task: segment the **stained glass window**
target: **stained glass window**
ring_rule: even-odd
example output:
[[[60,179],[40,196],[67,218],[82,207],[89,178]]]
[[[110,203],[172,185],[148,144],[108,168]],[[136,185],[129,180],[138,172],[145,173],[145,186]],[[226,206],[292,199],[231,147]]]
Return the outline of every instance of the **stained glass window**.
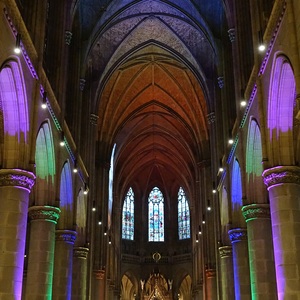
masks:
[[[190,214],[189,205],[184,191],[182,187],[179,188],[178,197],[178,230],[179,240],[191,238],[190,237]]]
[[[148,217],[149,233],[148,237],[149,241],[156,242],[160,242],[164,241],[164,200],[163,195],[159,188],[158,187],[154,187],[150,193],[149,195],[148,202],[148,208],[149,212]]]
[[[134,193],[131,187],[130,187],[125,198],[123,206],[122,219],[122,237],[123,239],[132,240],[134,239]]]

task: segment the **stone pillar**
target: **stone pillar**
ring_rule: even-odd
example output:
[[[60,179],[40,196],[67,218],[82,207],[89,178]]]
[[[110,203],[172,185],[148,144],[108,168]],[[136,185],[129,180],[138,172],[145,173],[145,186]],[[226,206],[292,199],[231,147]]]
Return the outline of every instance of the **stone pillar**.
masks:
[[[52,299],[52,294],[53,270],[54,264],[55,233],[55,229],[60,213],[60,209],[56,207],[46,206],[34,206],[29,208],[28,216],[30,221],[30,236],[28,256],[28,262],[25,299],[31,300],[32,299]]]
[[[54,267],[53,292],[53,299],[60,300],[71,300],[72,284],[72,277],[73,255],[73,248],[76,237],[76,232],[69,230],[57,230],[56,233],[55,256]]]
[[[105,299],[105,270],[95,270],[94,273],[94,289],[93,287],[94,293],[94,298],[92,299]]]
[[[216,270],[214,269],[207,269],[205,270],[206,278],[206,300],[213,300],[217,299],[217,291],[216,274]]]
[[[252,299],[271,300],[277,299],[276,277],[273,250],[272,233],[269,204],[252,204],[243,207],[242,209],[243,215],[247,223],[249,258],[250,272]]]
[[[89,250],[88,248],[82,247],[76,247],[74,248],[73,257],[73,270],[72,291],[72,300],[85,300],[86,298],[87,276],[88,276],[87,271],[87,258]]]
[[[1,169],[0,172],[0,299],[12,299],[16,300],[21,299],[22,293],[23,271],[25,248],[27,221],[29,194],[34,183],[35,177],[33,173],[24,170],[14,169]]]
[[[230,246],[221,246],[223,247],[219,247],[220,263],[220,270],[221,290],[222,300],[233,300],[235,296],[234,283],[233,261],[232,252],[232,247]]]
[[[291,300],[300,300],[300,168],[295,166],[279,166],[263,171],[264,181],[268,189],[269,194],[271,218],[273,238],[274,254],[278,295],[278,299]]]
[[[250,276],[249,261],[248,247],[247,236],[247,230],[243,228],[237,228],[229,230],[229,236],[232,244],[233,260],[234,279],[235,295],[235,299],[242,300],[251,300]]]

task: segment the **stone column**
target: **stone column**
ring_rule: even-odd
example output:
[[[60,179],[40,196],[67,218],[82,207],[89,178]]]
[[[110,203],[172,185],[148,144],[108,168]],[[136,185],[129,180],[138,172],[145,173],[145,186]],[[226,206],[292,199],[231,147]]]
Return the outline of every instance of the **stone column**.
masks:
[[[0,172],[0,299],[12,299],[17,300],[21,299],[22,293],[23,271],[25,248],[27,221],[29,194],[34,183],[35,177],[33,173],[24,170],[14,169],[1,169]]]
[[[216,274],[216,270],[214,269],[207,269],[205,270],[206,278],[206,299],[209,300],[213,300],[217,299],[217,291]]]
[[[54,265],[53,293],[53,299],[60,300],[71,300],[72,284],[72,277],[73,255],[73,248],[76,237],[76,232],[69,230],[56,230],[55,258]]]
[[[264,181],[268,189],[270,202],[270,208],[272,228],[273,238],[274,252],[278,297],[281,300],[300,300],[300,168],[295,166],[279,166],[263,171]]]
[[[219,247],[220,263],[221,290],[222,300],[233,300],[235,296],[234,283],[233,261],[232,251],[232,247],[230,246],[221,246],[223,247]]]
[[[72,291],[72,300],[85,300],[86,298],[87,276],[88,276],[87,271],[87,258],[89,250],[88,248],[82,247],[76,247],[74,248],[73,257],[73,270]]]
[[[92,299],[105,299],[105,270],[94,270],[94,289],[93,287],[94,293],[94,298]]]
[[[250,272],[252,299],[271,300],[277,299],[277,295],[276,280],[274,259],[273,250],[272,233],[269,204],[252,204],[243,207],[242,209],[243,215],[247,223],[249,258]]]
[[[56,207],[46,206],[34,206],[29,208],[28,216],[30,221],[30,236],[28,256],[28,263],[25,299],[31,300],[32,299],[52,299],[52,294],[53,270],[54,264],[55,233],[55,229],[60,213],[60,209]]]
[[[229,235],[232,245],[233,259],[234,279],[235,295],[235,299],[244,300],[251,300],[250,276],[249,261],[248,247],[247,236],[247,230],[243,228],[236,228],[228,231]]]

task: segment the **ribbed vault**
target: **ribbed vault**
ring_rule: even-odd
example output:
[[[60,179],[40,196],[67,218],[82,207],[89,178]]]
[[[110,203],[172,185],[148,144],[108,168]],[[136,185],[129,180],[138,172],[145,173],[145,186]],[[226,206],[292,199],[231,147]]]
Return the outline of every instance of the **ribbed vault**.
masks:
[[[120,187],[121,195],[133,183],[145,192],[154,185],[163,186],[168,193],[175,196],[178,191],[178,185],[183,185],[192,192],[193,184],[196,174],[197,162],[207,156],[209,150],[208,131],[206,121],[207,107],[203,92],[199,82],[192,71],[176,56],[155,44],[151,44],[130,55],[111,75],[102,92],[99,109],[99,140],[104,141],[110,145],[117,144],[115,171],[115,186]]]

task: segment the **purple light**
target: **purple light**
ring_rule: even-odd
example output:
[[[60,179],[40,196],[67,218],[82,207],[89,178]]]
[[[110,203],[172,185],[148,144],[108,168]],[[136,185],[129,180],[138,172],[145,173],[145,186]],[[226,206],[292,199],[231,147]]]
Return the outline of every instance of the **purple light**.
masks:
[[[0,92],[3,110],[4,124],[4,132],[10,136],[7,140],[7,147],[9,147],[11,142],[17,138],[17,142],[27,142],[28,124],[27,100],[24,91],[24,85],[23,76],[18,63],[14,61],[10,61],[0,72]]]

